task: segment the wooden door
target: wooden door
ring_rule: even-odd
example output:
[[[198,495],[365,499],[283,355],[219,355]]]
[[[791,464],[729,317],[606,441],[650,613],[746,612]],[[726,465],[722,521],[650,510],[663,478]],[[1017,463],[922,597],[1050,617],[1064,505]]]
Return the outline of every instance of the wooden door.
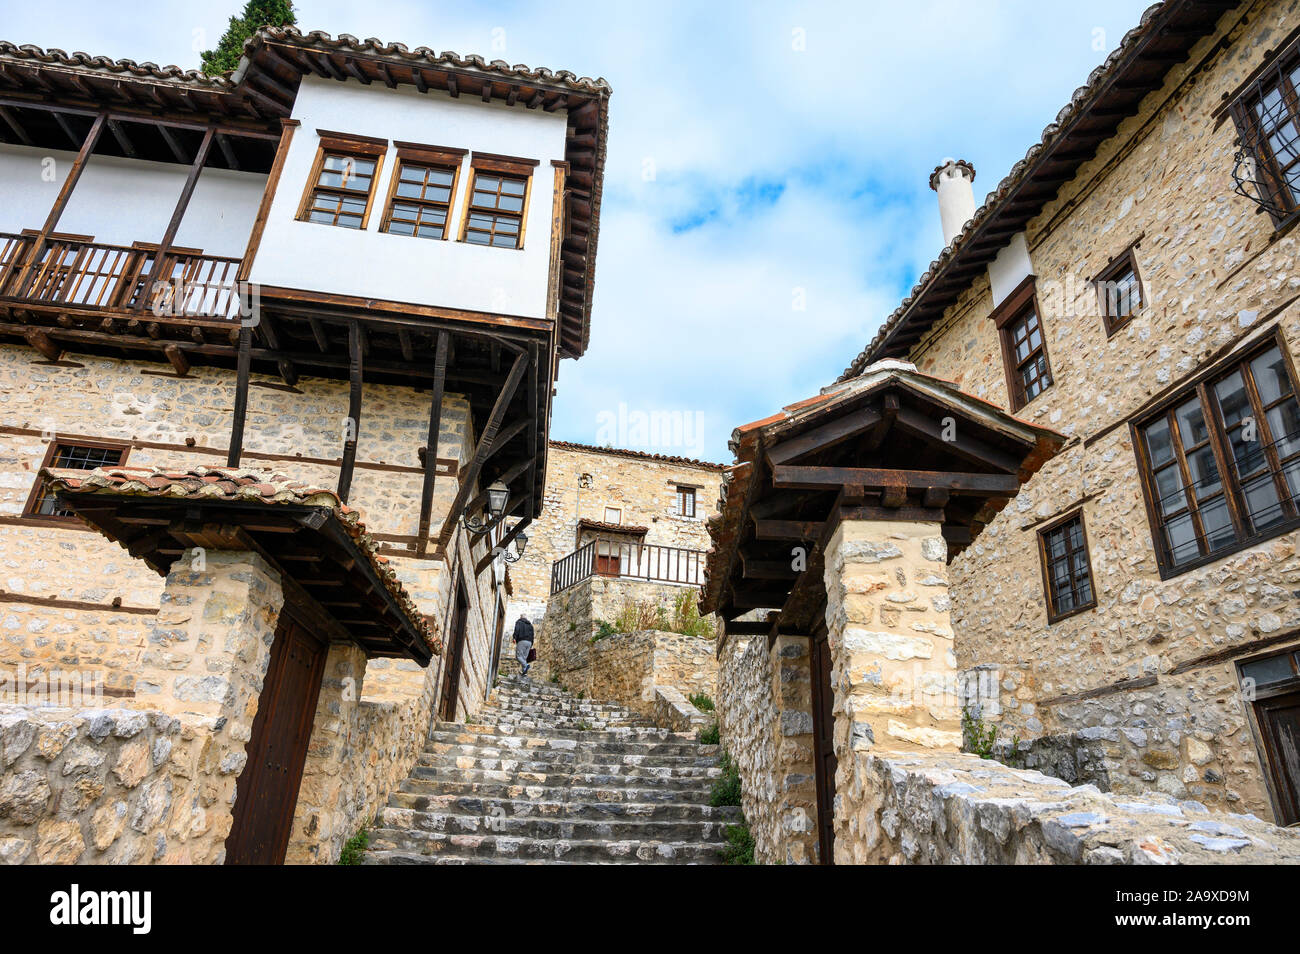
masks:
[[[1279,824],[1288,825],[1300,822],[1300,691],[1273,696],[1255,703],[1259,726],[1266,750],[1267,759],[1280,814]]]
[[[445,650],[447,654],[446,673],[439,705],[439,717],[442,721],[455,722],[459,686],[461,675],[465,640],[469,609],[469,601],[463,578],[459,578],[456,587],[456,606],[453,614],[449,640]]]
[[[323,674],[328,646],[291,618],[288,612],[282,612],[273,642],[267,671],[247,747],[248,760],[238,779],[232,829],[226,841],[226,864],[280,864],[284,861]]]
[[[496,607],[496,620],[492,656],[492,662],[490,670],[491,678],[494,680],[499,670],[501,651],[503,643],[504,622],[506,607],[498,595]]]
[[[814,768],[816,780],[820,864],[833,864],[835,778],[837,767],[834,745],[833,694],[830,682],[831,660],[825,624],[821,623],[809,640],[814,744]]]

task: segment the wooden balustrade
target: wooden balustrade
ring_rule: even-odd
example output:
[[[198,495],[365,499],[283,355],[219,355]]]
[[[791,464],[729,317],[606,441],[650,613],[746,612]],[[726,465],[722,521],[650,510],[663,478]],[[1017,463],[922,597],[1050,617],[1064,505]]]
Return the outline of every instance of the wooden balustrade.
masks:
[[[154,270],[156,253],[151,249],[54,238],[47,242],[39,262],[29,262],[34,236],[0,232],[0,296],[94,308],[141,308],[143,294],[151,296],[143,308],[167,315],[235,319],[239,318],[238,258],[182,253],[167,255],[165,284],[159,282]]]

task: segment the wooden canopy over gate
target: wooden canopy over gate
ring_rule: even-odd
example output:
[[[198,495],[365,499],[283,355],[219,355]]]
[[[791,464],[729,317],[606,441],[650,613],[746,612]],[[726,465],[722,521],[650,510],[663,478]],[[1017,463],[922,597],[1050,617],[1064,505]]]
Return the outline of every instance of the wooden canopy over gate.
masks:
[[[700,610],[722,614],[728,634],[806,634],[824,607],[823,552],[840,520],[925,521],[940,525],[952,557],[970,543],[1031,475],[1064,444],[1062,435],[1020,420],[942,380],[918,373],[911,364],[885,360],[867,369],[863,375],[734,432],[732,446],[736,459],[724,482],[721,514],[709,522],[714,544]],[[780,611],[758,622],[736,618],[761,609]]]
[[[333,491],[319,490],[264,472],[201,468],[188,472],[165,472],[136,468],[110,468],[91,471],[48,468],[42,471],[61,505],[163,575],[195,549],[254,551],[280,572],[286,598],[320,638],[330,642],[351,641],[372,657],[406,657],[426,667],[440,646],[427,619],[419,611],[371,540],[355,511],[341,504]]]

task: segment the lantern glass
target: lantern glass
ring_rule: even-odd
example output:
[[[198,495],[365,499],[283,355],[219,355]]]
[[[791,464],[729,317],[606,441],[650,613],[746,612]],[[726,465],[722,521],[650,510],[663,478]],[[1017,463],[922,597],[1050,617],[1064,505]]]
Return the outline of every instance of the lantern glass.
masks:
[[[491,519],[496,520],[504,513],[509,496],[508,489],[502,482],[497,481],[488,488],[488,508]]]

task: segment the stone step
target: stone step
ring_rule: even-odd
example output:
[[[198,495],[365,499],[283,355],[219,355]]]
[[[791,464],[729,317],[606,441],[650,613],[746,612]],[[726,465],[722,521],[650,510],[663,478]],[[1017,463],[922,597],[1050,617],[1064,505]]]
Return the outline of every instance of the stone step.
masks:
[[[390,806],[381,809],[376,822],[377,827],[423,833],[492,835],[499,837],[516,837],[537,840],[593,841],[598,840],[616,841],[629,840],[668,842],[723,841],[726,822],[697,819],[607,819],[603,820],[473,814],[457,812],[420,811]]]
[[[451,729],[437,729],[431,734],[426,747],[442,745],[463,745],[517,751],[575,751],[580,747],[586,751],[602,753],[668,756],[687,756],[697,754],[706,757],[716,757],[719,753],[719,746],[705,746],[682,740],[636,739],[624,738],[604,740],[595,740],[593,732],[560,736],[508,734],[484,731],[482,726],[462,731]]]
[[[524,759],[474,756],[468,755],[456,757],[440,754],[421,753],[417,758],[416,765],[456,773],[471,771],[505,773],[513,777],[527,776],[572,775],[582,773],[637,778],[717,778],[722,772],[714,760],[702,760],[697,764],[673,764],[663,765],[628,763],[616,759],[594,760],[583,757],[570,761],[551,759],[532,760]]]
[[[449,742],[429,742],[425,748],[420,761],[430,764],[425,758],[445,757],[453,761],[465,758],[488,760],[547,762],[566,765],[578,764],[619,764],[664,767],[670,766],[701,767],[718,765],[716,755],[695,752],[680,754],[660,754],[609,750],[597,747],[561,748],[515,746],[515,747]]]
[[[428,766],[417,764],[411,770],[410,777],[432,781],[475,781],[522,785],[534,785],[553,788],[576,786],[599,788],[655,789],[688,792],[706,792],[711,788],[712,780],[720,774],[720,769],[696,770],[701,774],[678,777],[664,777],[644,774],[642,770],[627,770],[616,773],[586,772],[581,771],[550,773],[542,772],[493,770],[447,766]]]
[[[447,795],[509,800],[524,799],[543,801],[565,801],[603,803],[621,802],[631,804],[671,804],[692,803],[707,804],[711,786],[697,789],[641,788],[618,786],[571,785],[551,786],[516,781],[462,780],[431,779],[409,776],[399,785],[399,791],[416,795]]]
[[[400,790],[392,793],[389,806],[419,811],[498,817],[558,818],[574,820],[711,821],[734,825],[742,818],[740,808],[731,806],[716,807],[695,802],[641,803],[622,801],[603,802],[558,800],[542,801],[529,798],[495,798],[472,795],[438,794],[420,794]]]
[[[626,741],[655,741],[689,743],[694,745],[694,735],[687,733],[678,733],[667,729],[648,727],[623,727],[597,731],[588,731],[539,727],[522,731],[512,727],[480,722],[474,723],[452,723],[438,722],[435,726],[435,733],[445,731],[468,733],[484,737],[513,737],[528,736],[536,738],[561,739],[570,739],[596,743]]]
[[[634,719],[640,717],[625,708],[601,706],[595,706],[579,703],[565,703],[550,705],[514,700],[505,702],[494,703],[484,712],[497,714],[514,713],[525,713],[532,716],[583,716],[607,719]]]
[[[662,843],[637,839],[612,841],[604,840],[557,840],[471,834],[458,835],[387,828],[379,828],[371,831],[369,849],[364,860],[368,863],[473,863],[483,859],[520,862],[617,863],[720,863],[721,842]]]

